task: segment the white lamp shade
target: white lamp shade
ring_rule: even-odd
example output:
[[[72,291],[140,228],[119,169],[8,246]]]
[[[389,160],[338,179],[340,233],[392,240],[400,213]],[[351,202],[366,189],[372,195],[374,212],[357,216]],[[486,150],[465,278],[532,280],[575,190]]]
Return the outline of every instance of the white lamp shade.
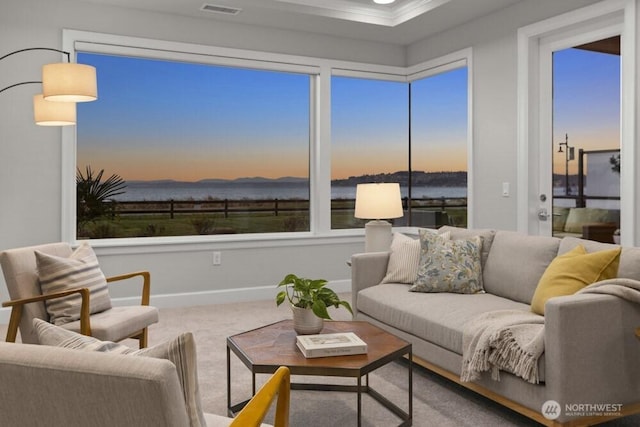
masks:
[[[34,117],[36,124],[43,126],[59,126],[76,125],[76,104],[68,102],[53,102],[45,100],[42,94],[34,95],[33,101],[34,105]]]
[[[42,83],[44,99],[48,101],[69,102],[82,102],[93,101],[97,99],[97,88],[96,71],[95,67],[83,64],[71,63],[56,63],[44,65],[42,71]]]
[[[354,217],[362,219],[384,219],[399,218],[403,216],[403,212],[400,185],[397,183],[369,183],[365,184],[358,184],[356,190],[355,212]]]

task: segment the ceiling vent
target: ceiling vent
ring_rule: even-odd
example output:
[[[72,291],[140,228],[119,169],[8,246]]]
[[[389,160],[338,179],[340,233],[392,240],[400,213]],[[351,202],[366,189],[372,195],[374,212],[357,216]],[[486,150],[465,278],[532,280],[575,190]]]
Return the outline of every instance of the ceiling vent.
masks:
[[[204,3],[200,9],[200,10],[208,12],[229,15],[236,15],[240,13],[243,9],[233,7],[218,5]]]

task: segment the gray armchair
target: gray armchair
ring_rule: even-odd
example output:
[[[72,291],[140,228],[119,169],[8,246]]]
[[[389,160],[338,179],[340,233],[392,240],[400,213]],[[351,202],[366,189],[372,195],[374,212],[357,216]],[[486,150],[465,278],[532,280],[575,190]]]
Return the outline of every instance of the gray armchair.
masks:
[[[117,342],[127,338],[138,339],[140,348],[147,347],[148,326],[157,322],[159,317],[157,308],[149,306],[150,292],[150,272],[143,271],[107,278],[107,283],[117,282],[137,278],[142,279],[142,287],[141,304],[136,306],[116,307],[94,314],[89,315],[90,293],[88,288],[81,288],[43,295],[39,284],[35,251],[60,257],[69,257],[73,251],[67,243],[54,243],[8,250],[0,253],[0,262],[11,300],[3,303],[2,307],[11,307],[11,315],[6,338],[7,342],[15,342],[18,329],[23,343],[38,343],[37,339],[33,332],[32,319],[37,318],[50,321],[44,301],[77,293],[81,295],[82,302],[80,320],[60,325],[66,329],[95,337],[101,340]]]

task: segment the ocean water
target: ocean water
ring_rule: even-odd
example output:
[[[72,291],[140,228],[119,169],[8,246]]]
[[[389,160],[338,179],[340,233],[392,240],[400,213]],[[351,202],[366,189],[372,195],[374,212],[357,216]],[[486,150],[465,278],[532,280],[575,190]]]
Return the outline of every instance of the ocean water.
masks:
[[[309,199],[309,189],[307,183],[286,182],[204,183],[162,182],[133,182],[127,184],[124,194],[112,198],[118,201],[151,201],[180,200],[199,200],[218,199],[241,200],[278,199]],[[467,194],[466,187],[414,187],[412,189],[413,198],[464,198]],[[354,199],[356,191],[355,186],[350,187],[332,186],[332,199]],[[403,197],[407,196],[407,188],[401,188]]]

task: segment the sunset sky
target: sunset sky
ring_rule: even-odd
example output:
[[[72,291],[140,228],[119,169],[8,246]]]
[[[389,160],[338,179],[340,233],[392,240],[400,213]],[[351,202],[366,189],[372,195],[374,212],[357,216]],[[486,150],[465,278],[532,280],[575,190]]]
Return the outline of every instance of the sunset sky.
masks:
[[[94,170],[104,169],[107,175],[115,173],[127,180],[171,179],[185,181],[213,178],[309,176],[309,97],[310,77],[302,74],[289,74],[91,54],[78,54],[78,61],[95,65],[98,71],[99,98],[97,102],[78,104],[78,168],[91,165]],[[332,179],[370,173],[391,172],[407,169],[408,84],[336,77],[332,82]],[[619,133],[619,57],[570,49],[556,54],[554,88],[554,153],[567,132],[571,146],[588,149],[618,147]],[[466,89],[467,69],[463,68],[412,83],[412,169],[425,171],[466,170]],[[564,173],[564,156],[555,154],[554,171]],[[570,161],[570,172],[578,165]]]
[[[586,51],[577,49],[568,49],[554,53],[554,173],[564,173],[566,160],[565,153],[558,153],[558,143],[565,141],[565,134],[568,134],[568,144],[575,147],[576,160],[569,161],[569,174],[577,173],[578,159],[578,149],[592,150],[620,148],[620,57],[616,55]]]

